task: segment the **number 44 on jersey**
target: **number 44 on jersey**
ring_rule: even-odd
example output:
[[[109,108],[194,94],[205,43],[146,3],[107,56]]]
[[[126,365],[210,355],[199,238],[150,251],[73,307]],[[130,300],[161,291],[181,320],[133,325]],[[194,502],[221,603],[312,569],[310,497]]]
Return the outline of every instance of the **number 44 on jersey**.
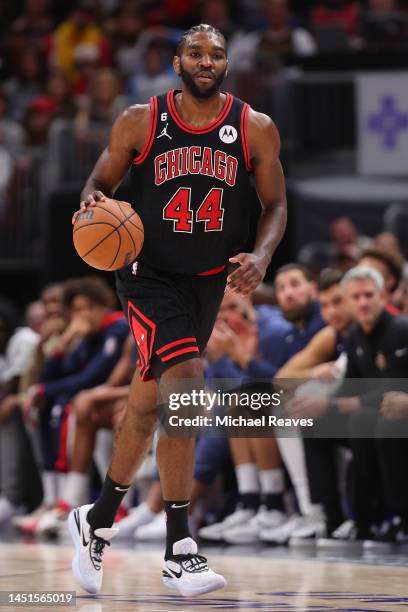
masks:
[[[163,209],[163,220],[173,221],[173,231],[177,232],[192,233],[194,220],[191,205],[191,188],[184,187],[180,187],[175,193]],[[205,232],[222,231],[224,212],[222,206],[223,188],[211,188],[196,211],[195,222],[201,222],[205,223]]]

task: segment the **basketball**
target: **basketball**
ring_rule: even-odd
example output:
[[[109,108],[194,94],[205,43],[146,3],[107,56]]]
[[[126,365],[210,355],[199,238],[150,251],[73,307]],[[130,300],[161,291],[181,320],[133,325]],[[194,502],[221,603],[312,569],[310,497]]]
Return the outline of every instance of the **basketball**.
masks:
[[[73,240],[76,251],[87,264],[99,270],[112,271],[120,269],[130,264],[138,255],[142,248],[144,240],[144,231],[143,224],[139,216],[127,202],[110,199],[106,199],[87,209],[78,215],[73,230]]]

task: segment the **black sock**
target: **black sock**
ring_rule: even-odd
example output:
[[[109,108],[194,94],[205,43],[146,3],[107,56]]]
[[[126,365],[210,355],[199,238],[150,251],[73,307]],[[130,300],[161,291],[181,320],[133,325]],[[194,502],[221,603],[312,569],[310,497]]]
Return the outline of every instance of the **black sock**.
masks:
[[[246,493],[244,494],[239,494],[239,499],[243,508],[256,510],[259,508],[260,502],[260,497],[259,493]]]
[[[263,502],[268,510],[276,510],[284,512],[283,497],[281,493],[276,493],[274,494],[270,493],[263,496]]]
[[[104,528],[112,526],[118,509],[123,498],[127,492],[131,485],[131,484],[124,485],[115,482],[107,475],[103,484],[101,492],[93,507],[88,511],[87,519],[93,530],[104,527]]]
[[[164,501],[164,508],[166,516],[166,526],[167,530],[166,535],[166,545],[165,560],[173,556],[173,544],[182,539],[187,537],[191,537],[188,524],[189,500],[185,500],[181,501]]]

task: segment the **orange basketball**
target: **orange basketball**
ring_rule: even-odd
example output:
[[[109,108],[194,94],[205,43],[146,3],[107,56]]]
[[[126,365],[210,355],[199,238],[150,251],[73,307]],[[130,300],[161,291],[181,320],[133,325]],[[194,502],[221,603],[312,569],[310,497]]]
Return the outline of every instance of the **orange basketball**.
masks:
[[[143,224],[139,216],[127,202],[112,199],[108,199],[87,209],[78,215],[73,228],[73,240],[76,251],[87,264],[99,270],[112,271],[117,270],[131,263],[138,255],[142,248],[144,240],[144,231]]]

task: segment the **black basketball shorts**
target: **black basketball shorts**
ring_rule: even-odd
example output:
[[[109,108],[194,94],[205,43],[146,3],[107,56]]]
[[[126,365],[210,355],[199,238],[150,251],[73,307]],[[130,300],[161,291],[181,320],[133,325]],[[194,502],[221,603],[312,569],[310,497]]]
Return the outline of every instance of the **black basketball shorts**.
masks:
[[[207,275],[189,276],[171,273],[154,269],[144,262],[136,262],[116,273],[116,284],[118,293],[138,350],[137,366],[143,381],[159,378],[166,369],[178,363],[201,356],[210,337],[225,290],[227,274],[226,269]]]

